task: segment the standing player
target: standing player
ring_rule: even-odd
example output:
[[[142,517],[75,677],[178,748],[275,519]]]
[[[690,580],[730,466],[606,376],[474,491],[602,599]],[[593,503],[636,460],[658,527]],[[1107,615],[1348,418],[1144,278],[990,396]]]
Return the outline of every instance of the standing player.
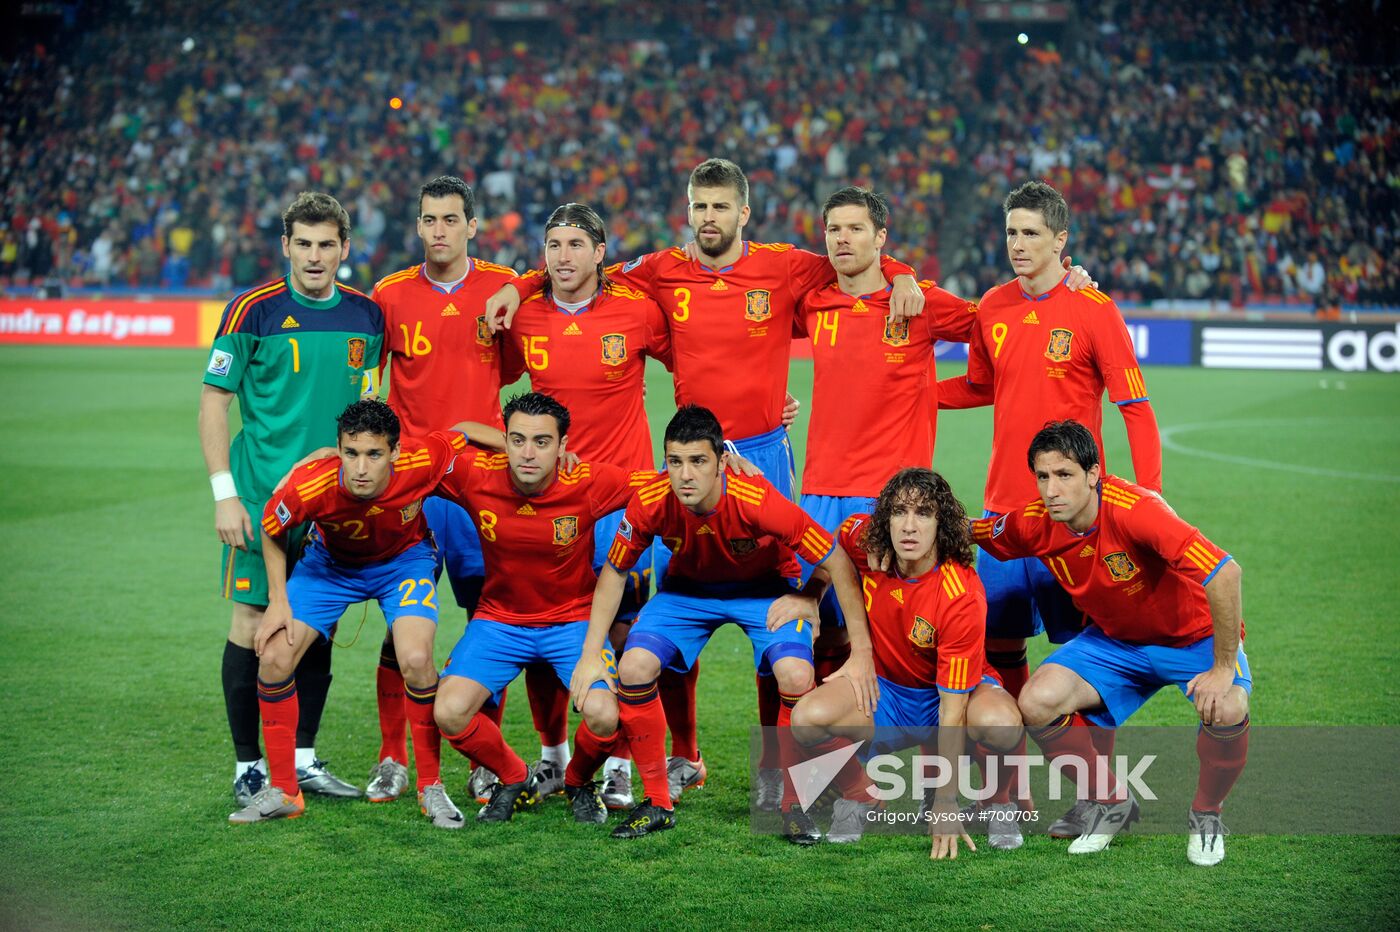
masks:
[[[901,469],[881,490],[872,514],[855,514],[842,525],[838,542],[861,573],[881,698],[873,718],[857,709],[856,695],[844,681],[832,679],[805,696],[792,713],[793,736],[815,754],[829,753],[855,741],[876,741],[874,752],[887,753],[924,741],[931,727],[938,727],[938,753],[946,760],[957,761],[964,752],[964,737],[975,744],[979,760],[1014,749],[1020,738],[1020,715],[1014,699],[984,670],[985,596],[973,568],[973,549],[963,508],[942,476],[925,467]],[[838,776],[842,797],[836,802],[828,840],[838,843],[857,841],[875,804],[858,762],[852,759]],[[1010,768],[1002,767],[991,805],[987,807],[990,845],[1000,849],[1016,849],[1022,842],[1011,797]],[[956,857],[959,836],[975,849],[964,833],[935,831],[958,824],[957,781],[951,781],[937,792],[930,827],[934,834],[932,858]],[[890,565],[889,573],[867,570],[867,554]]]
[[[937,390],[934,344],[939,339],[967,342],[976,319],[976,305],[923,281],[926,314],[898,321],[890,314],[890,288],[881,270],[881,249],[887,238],[888,205],[884,198],[867,189],[849,186],[833,193],[822,206],[828,256],[839,277],[835,283],[810,291],[799,304],[796,335],[810,337],[813,347],[812,409],[802,486],[802,508],[833,534],[850,515],[870,512],[883,485],[899,468],[932,464],[937,414]],[[817,678],[821,682],[844,662],[848,643],[836,601],[829,596],[821,603],[822,625],[814,648]],[[781,786],[781,775],[774,769],[760,770],[760,805]]]
[[[1197,790],[1188,818],[1188,860],[1207,867],[1225,858],[1221,805],[1243,769],[1247,756],[1251,675],[1242,644],[1241,569],[1231,557],[1179,517],[1152,491],[1103,472],[1097,438],[1077,421],[1063,421],[1046,426],[1030,441],[1027,458],[1040,498],[1003,515],[973,522],[973,537],[983,549],[1001,558],[1036,557],[1052,572],[1092,622],[1081,634],[1049,656],[1025,685],[1019,704],[1029,731],[1051,760],[1063,756],[1086,761],[1090,784],[1079,789],[1090,801],[1083,831],[1069,847],[1070,854],[1099,852],[1137,816],[1137,802],[1117,788],[1089,737],[1087,723],[1116,729],[1162,687],[1175,684],[1195,705],[1201,724],[1196,744],[1200,763]]]
[[[866,619],[855,572],[845,554],[834,547],[831,537],[761,477],[743,478],[722,466],[723,438],[717,418],[703,407],[685,406],[669,422],[663,443],[668,477],[650,482],[634,494],[612,545],[593,598],[588,634],[571,686],[576,705],[601,672],[599,653],[625,588],[625,575],[657,537],[665,539],[673,554],[661,589],[646,605],[630,633],[619,668],[620,719],[648,796],[612,834],[619,838],[636,837],[675,826],[664,745],[666,719],[656,682],[665,667],[683,672],[691,666],[717,627],[731,621],[739,625],[752,642],[755,667],[774,676],[781,693],[780,728],[789,725],[792,707],[813,685],[810,621],[785,610],[795,603],[784,602],[799,574],[794,551],[817,567],[815,585],[833,582],[849,624],[853,650],[848,664],[832,676],[851,678],[860,708],[873,710],[878,696]],[[788,837],[804,845],[820,838],[812,822],[794,803],[785,820]],[[796,750],[779,741],[786,763],[796,764]]]
[[[424,248],[424,262],[380,279],[372,294],[384,311],[386,360],[391,375],[388,398],[410,436],[422,436],[465,420],[500,427],[501,356],[499,342],[487,326],[482,307],[486,299],[516,275],[511,269],[468,256],[467,246],[478,230],[473,190],[458,177],[443,175],[420,186],[416,229]],[[404,685],[391,638],[385,639],[376,676],[382,744],[366,793],[371,802],[395,800],[407,785]],[[471,615],[480,596],[484,569],[476,528],[462,509],[446,499],[431,497],[424,502],[424,513],[438,546],[457,603]]]
[[[215,528],[223,545],[223,593],[234,605],[223,661],[222,681],[236,760],[234,797],[244,807],[267,782],[258,736],[257,659],[252,645],[269,601],[261,545],[249,515],[260,516],[277,483],[306,451],[333,441],[329,427],[345,406],[360,395],[364,372],[378,364],[385,322],[378,306],[365,295],[336,282],[336,272],[349,251],[349,216],[330,195],[307,192],[299,195],[283,214],[282,250],[289,261],[289,274],[238,296],[224,310],[204,378],[199,414],[200,441],[216,503]],[[329,772],[315,754],[314,742],[331,680],[329,641],[311,646],[298,669],[303,715],[297,730],[296,767],[302,788],[335,796],[359,796],[359,790]],[[230,445],[229,408],[237,395],[243,428]],[[287,547],[295,557],[304,532],[294,528]]]
[[[740,167],[727,159],[711,158],[697,165],[687,186],[689,221],[702,259],[694,260],[681,248],[654,253],[607,271],[612,280],[652,297],[665,313],[673,344],[676,405],[701,404],[713,411],[740,454],[754,463],[784,497],[794,498],[794,460],[781,414],[785,406],[793,324],[798,303],[806,293],[833,280],[834,273],[826,257],[787,245],[744,241],[742,231],[750,216],[748,180]],[[698,785],[705,777],[695,738],[694,709],[695,675],[685,678],[662,678],[672,733],[678,786]],[[910,268],[884,256],[880,270],[892,283],[891,308],[898,319],[919,314],[924,299]],[[540,288],[539,274],[523,278],[487,303],[487,315],[504,308],[507,327],[522,295],[528,297]],[[771,677],[759,676],[760,723],[770,726],[776,722],[780,703]],[[777,767],[776,748],[766,741],[763,767]]]
[[[546,223],[544,241],[546,275],[544,291],[523,302],[503,347],[507,382],[513,382],[520,372],[528,370],[532,388],[556,399],[571,411],[568,451],[590,464],[607,464],[629,470],[651,470],[654,461],[645,405],[645,365],[647,357],[657,358],[670,368],[669,334],[659,305],[641,293],[609,281],[603,269],[607,236],[602,218],[586,205],[571,203],[557,207]],[[651,560],[644,560],[640,572],[630,574],[627,593],[609,641],[618,650],[651,582]],[[609,809],[632,808],[630,759],[610,759],[605,768],[602,795]],[[543,756],[536,772],[541,795],[563,790],[566,761]],[[600,521],[595,533],[594,572],[601,567],[622,513],[620,509]],[[527,670],[532,706],[543,691],[530,674]]]
[[[529,664],[548,663],[561,683],[569,683],[580,655],[596,576],[592,568],[594,524],[627,501],[634,487],[656,477],[651,469],[634,475],[613,465],[581,463],[567,472],[558,463],[570,425],[569,411],[548,395],[532,392],[515,397],[505,406],[506,456],[479,454],[445,479],[439,491],[469,510],[479,529],[488,573],[477,612],[445,665],[436,710],[437,723],[453,748],[501,777],[477,819],[488,822],[509,820],[518,802],[536,797],[532,771],[505,742],[497,725],[479,711]],[[616,745],[617,702],[601,673],[576,701],[583,718],[575,734],[575,754],[565,769],[564,782],[576,821],[602,823],[607,816],[593,776]]]
[[[985,293],[971,339],[967,377],[945,382],[939,403],[946,408],[993,403],[993,443],[984,498],[985,515],[999,515],[1019,507],[1036,493],[1021,463],[1022,453],[1038,429],[1050,420],[1072,418],[1089,427],[1102,451],[1102,398],[1105,388],[1123,417],[1138,483],[1154,492],[1161,489],[1161,450],[1156,421],[1126,326],[1113,300],[1093,287],[1071,293],[1059,260],[1068,238],[1069,210],[1063,197],[1049,185],[1031,181],[1011,192],[1004,202],[1007,251],[1016,278]],[[1017,696],[1027,677],[1026,638],[1044,631],[1053,644],[1065,643],[1081,629],[1084,620],[1051,574],[1036,560],[1002,563],[983,552],[977,567],[988,597],[988,658],[1010,693]],[[1076,837],[1082,829],[1083,807],[1077,807],[1050,827],[1056,837]],[[1111,747],[1112,733],[1100,736],[1105,748]]]
[[[294,765],[294,730],[298,719],[299,697],[293,672],[300,657],[315,639],[328,640],[338,619],[351,604],[373,598],[380,603],[408,683],[404,701],[413,732],[420,808],[438,828],[459,829],[464,822],[439,781],[439,735],[432,713],[438,684],[432,649],[437,619],[434,579],[437,559],[421,509],[422,501],[452,468],[457,453],[467,447],[464,434],[441,432],[400,444],[400,423],[391,408],[380,400],[366,399],[351,404],[338,418],[338,455],[313,461],[293,471],[285,487],[269,500],[262,521],[262,543],[270,600],[254,644],[259,654],[258,693],[271,779],[246,807],[229,816],[235,824],[300,816],[305,808]],[[290,529],[314,521],[308,551],[288,579],[287,542]]]

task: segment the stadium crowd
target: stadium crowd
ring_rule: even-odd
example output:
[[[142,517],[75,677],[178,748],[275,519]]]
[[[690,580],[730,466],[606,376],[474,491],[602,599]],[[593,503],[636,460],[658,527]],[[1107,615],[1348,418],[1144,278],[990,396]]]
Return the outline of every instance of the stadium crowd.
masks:
[[[874,4],[804,0],[760,16],[709,5],[589,2],[559,7],[546,22],[496,22],[462,3],[456,13],[401,4],[302,3],[294,15],[312,28],[289,29],[287,5],[265,1],[190,5],[158,0],[96,5],[38,42],[15,42],[4,66],[0,147],[0,285],[44,282],[228,290],[276,276],[280,209],[301,189],[326,189],[346,203],[356,224],[351,264],[356,285],[411,262],[418,247],[410,212],[418,183],[449,170],[476,186],[483,223],[474,254],[520,270],[539,263],[538,225],[555,205],[572,199],[597,206],[610,226],[614,258],[628,258],[683,239],[683,173],[708,155],[728,156],[747,168],[753,185],[753,239],[818,245],[821,199],[843,183],[872,184],[893,203],[891,253],[960,294],[976,294],[1002,279],[999,197],[1020,179],[1042,177],[1065,192],[1077,217],[1069,250],[1122,300],[1197,299],[1400,305],[1393,249],[1400,203],[1395,87],[1385,53],[1397,30],[1356,2],[1171,6],[1126,0],[1077,7],[1066,24],[1023,45],[979,26],[970,0],[906,0]]]

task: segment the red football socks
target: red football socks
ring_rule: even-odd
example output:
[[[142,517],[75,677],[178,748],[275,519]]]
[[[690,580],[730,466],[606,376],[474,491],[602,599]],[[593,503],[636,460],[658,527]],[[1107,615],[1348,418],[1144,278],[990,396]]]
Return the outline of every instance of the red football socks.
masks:
[[[433,708],[437,692],[437,682],[422,689],[406,685],[403,708],[412,731],[414,760],[417,777],[417,788],[420,792],[423,788],[440,782],[440,756],[441,734],[435,722]]]
[[[574,735],[574,753],[565,771],[565,783],[569,786],[582,786],[591,781],[598,770],[621,743],[619,731],[605,738],[599,736],[590,729],[585,721],[580,721]]]
[[[665,741],[666,729],[665,712],[659,697],[657,682],[653,681],[638,685],[619,685],[618,694],[621,729],[631,750],[633,758],[643,782],[644,790],[651,803],[664,809],[672,808],[669,792]]]
[[[483,712],[478,712],[461,732],[455,735],[445,735],[450,745],[475,763],[486,767],[495,773],[503,784],[512,784],[524,781],[529,769],[520,757],[505,741],[498,726]]]
[[[1026,651],[1023,647],[1018,651],[988,651],[986,656],[989,664],[995,670],[1007,692],[1017,699],[1029,677],[1029,672]]]
[[[299,791],[296,770],[296,732],[300,711],[294,675],[281,682],[268,684],[259,677],[257,682],[258,700],[263,732],[263,738],[271,785],[276,786],[289,796],[295,797]]]
[[[785,811],[798,802],[791,778],[791,768],[798,766],[805,758],[803,751],[791,734],[792,710],[805,692],[797,694],[779,693],[780,706],[776,724],[778,752],[780,764],[783,771],[783,795],[780,808]],[[768,677],[775,682],[776,677]]]
[[[693,761],[699,760],[696,712],[696,685],[698,681],[699,665],[698,660],[687,673],[681,674],[671,670],[664,670],[659,679],[660,696],[671,735],[671,755]]]
[[[1092,729],[1082,715],[1075,713],[1062,716],[1042,727],[1028,727],[1027,731],[1044,752],[1048,762],[1052,763],[1061,758],[1067,758],[1070,762],[1082,762],[1085,773],[1074,763],[1063,767],[1064,774],[1075,782],[1086,798],[1098,802],[1116,802],[1126,798],[1110,769],[1108,759],[1097,753],[1091,733]]]
[[[1248,748],[1249,717],[1246,717],[1242,723],[1230,726],[1201,726],[1197,740],[1197,752],[1199,760],[1198,788],[1192,805],[1193,810],[1219,813],[1225,799],[1245,766]]]
[[[525,678],[528,698],[534,725],[543,746],[552,747],[565,743],[568,738],[568,722],[569,692],[560,681],[552,666],[545,664],[532,664],[526,667]]]
[[[395,659],[382,655],[376,673],[376,684],[378,712],[381,735],[381,744],[377,760],[388,757],[400,763],[407,764],[406,727],[404,681]]]

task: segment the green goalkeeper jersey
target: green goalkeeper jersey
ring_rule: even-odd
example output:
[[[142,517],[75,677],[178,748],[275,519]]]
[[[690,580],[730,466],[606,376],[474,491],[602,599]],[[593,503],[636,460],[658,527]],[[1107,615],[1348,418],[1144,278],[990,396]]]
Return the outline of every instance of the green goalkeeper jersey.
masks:
[[[269,498],[275,485],[296,461],[316,448],[336,444],[335,417],[360,396],[365,372],[380,365],[385,321],[378,305],[362,292],[337,284],[331,297],[318,302],[294,291],[284,277],[239,295],[224,309],[203,382],[237,394],[243,427],[230,446],[230,467],[241,499],[260,501]]]

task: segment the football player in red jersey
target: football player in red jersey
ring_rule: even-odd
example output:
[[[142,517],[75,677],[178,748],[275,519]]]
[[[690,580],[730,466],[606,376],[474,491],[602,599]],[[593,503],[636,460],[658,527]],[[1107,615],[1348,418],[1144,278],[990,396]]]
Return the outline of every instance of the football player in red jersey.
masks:
[[[1051,760],[1060,756],[1087,761],[1088,785],[1079,788],[1088,801],[1084,830],[1069,847],[1072,854],[1099,852],[1137,815],[1137,802],[1097,766],[1099,755],[1085,725],[1118,728],[1162,686],[1175,685],[1194,703],[1201,723],[1196,745],[1200,763],[1197,790],[1188,818],[1188,860],[1207,867],[1224,859],[1222,804],[1246,763],[1252,678],[1242,643],[1241,572],[1237,562],[1169,508],[1154,491],[1103,472],[1097,439],[1082,423],[1064,420],[1044,427],[1030,442],[1027,458],[1040,498],[1000,516],[973,522],[973,537],[984,550],[1000,558],[1038,557],[1092,621],[1083,632],[1048,657],[1025,685],[1019,704],[1029,731]]]
[[[853,692],[842,680],[829,681],[806,695],[793,711],[793,735],[814,754],[830,753],[854,741],[874,741],[870,753],[890,752],[927,740],[931,728],[937,726],[938,753],[946,760],[958,761],[968,740],[979,760],[1016,749],[1020,738],[1020,714],[1015,701],[984,666],[985,597],[972,565],[974,552],[962,506],[943,477],[925,467],[901,469],[881,490],[872,514],[856,514],[843,523],[838,541],[861,573],[881,698],[873,717],[860,712]],[[858,840],[874,803],[858,762],[852,758],[838,776],[843,798],[836,802],[828,840],[839,843]],[[947,831],[959,826],[956,779],[936,791],[930,822],[934,859],[957,856],[959,837],[975,850],[965,831]],[[1021,845],[1015,804],[1010,802],[1011,770],[1001,766],[990,804],[984,808],[991,846],[1010,850]],[[888,561],[890,572],[868,570],[870,556],[876,564]]]
[[[984,294],[970,343],[968,374],[940,385],[941,407],[993,403],[993,446],[983,504],[985,515],[997,515],[1018,507],[1036,493],[1021,457],[1032,436],[1048,421],[1073,417],[1094,434],[1102,456],[1102,399],[1105,389],[1123,417],[1138,483],[1156,492],[1161,490],[1161,450],[1156,420],[1129,334],[1117,307],[1107,295],[1093,287],[1071,292],[1060,260],[1068,238],[1069,209],[1061,194],[1042,182],[1028,182],[1010,193],[1004,203],[1007,253],[1016,277]],[[1009,692],[1017,696],[1027,677],[1026,639],[1043,631],[1053,644],[1065,643],[1083,627],[1083,616],[1038,560],[1000,562],[984,551],[976,564],[988,597],[988,656]],[[1051,835],[1075,838],[1082,830],[1082,812],[1074,809],[1051,826]],[[1096,736],[1106,754],[1112,747],[1112,732],[1104,731]]]
[[[611,279],[652,297],[666,314],[674,356],[676,405],[699,404],[713,411],[739,453],[754,463],[783,496],[794,498],[795,464],[783,419],[793,327],[797,304],[806,293],[836,278],[827,257],[788,245],[746,241],[741,234],[750,216],[748,180],[741,168],[727,159],[711,158],[694,167],[688,181],[688,212],[698,258],[681,247],[657,252],[607,270]],[[682,788],[704,779],[694,729],[694,669],[685,679],[663,676],[663,692],[672,726],[672,758]],[[891,310],[898,319],[919,314],[925,298],[909,267],[885,257],[880,267],[892,284]],[[487,304],[488,319],[500,312],[508,328],[521,299],[539,291],[542,275],[533,272],[496,295]],[[764,751],[765,781],[760,784],[760,802],[767,809],[777,809],[781,787],[775,747],[768,743]],[[760,722],[771,727],[776,721],[780,704],[771,677],[759,677]]]
[[[635,473],[604,463],[583,463],[565,470],[559,460],[570,425],[570,412],[556,400],[537,391],[513,397],[504,408],[507,454],[463,459],[437,490],[469,510],[479,529],[488,572],[478,610],[445,666],[435,717],[454,749],[501,775],[478,819],[485,822],[509,820],[518,800],[538,796],[537,774],[508,747],[495,724],[480,709],[527,666],[545,662],[561,686],[572,679],[584,639],[596,576],[592,566],[594,525],[627,502],[633,488],[656,478],[653,469]],[[603,822],[607,816],[593,776],[616,745],[617,703],[602,675],[591,680],[576,704],[583,718],[575,735],[576,754],[560,776],[578,822]],[[611,652],[599,647],[599,658],[611,667]]]
[[[416,227],[425,252],[423,263],[386,275],[372,293],[384,311],[390,401],[409,436],[420,436],[466,420],[500,428],[501,345],[485,323],[484,301],[515,275],[513,270],[468,255],[468,244],[478,231],[474,191],[459,177],[443,175],[420,186]],[[385,639],[376,678],[382,744],[365,793],[372,802],[389,802],[406,789],[406,721],[403,716],[404,683],[390,638]],[[457,602],[471,616],[479,599],[484,571],[476,528],[458,505],[435,496],[424,503],[426,519],[440,548],[440,558]],[[488,791],[488,772],[474,775],[473,788],[482,799]]]
[[[244,823],[301,815],[304,808],[294,761],[295,731],[299,704],[293,670],[313,640],[326,638],[348,605],[371,598],[379,601],[404,666],[406,712],[413,732],[420,807],[439,828],[461,828],[462,819],[439,779],[439,734],[432,713],[438,683],[432,648],[437,619],[434,579],[437,555],[420,507],[468,443],[461,429],[430,433],[425,439],[400,438],[400,422],[388,404],[367,398],[348,406],[338,419],[338,454],[294,468],[285,485],[269,500],[262,521],[263,552],[269,583],[269,606],[254,642],[260,659],[258,678],[259,703],[270,770],[269,785],[229,820]],[[286,540],[291,529],[307,521],[315,523],[307,550],[288,579]]]
[[[755,668],[775,677],[783,702],[778,725],[787,726],[792,707],[813,685],[810,620],[792,610],[798,603],[785,600],[800,576],[794,552],[818,567],[814,583],[833,582],[846,616],[852,644],[850,661],[832,677],[850,677],[860,708],[873,710],[877,699],[869,636],[855,571],[826,531],[761,477],[745,478],[723,468],[724,442],[717,418],[705,408],[685,405],[669,422],[664,439],[667,473],[639,489],[628,504],[594,594],[588,634],[570,687],[577,705],[599,672],[597,655],[623,593],[626,573],[657,537],[665,539],[673,552],[669,568],[659,592],[647,603],[629,635],[619,669],[619,716],[648,795],[614,832],[612,837],[631,838],[674,827],[664,743],[666,720],[656,681],[663,668],[686,671],[717,628],[730,621],[740,625],[752,643]],[[813,844],[821,835],[794,799],[785,821],[787,836],[799,844]],[[783,748],[784,759],[795,757],[795,749]]]
[[[670,368],[669,332],[658,304],[641,293],[609,280],[603,269],[607,236],[602,218],[586,204],[569,203],[554,210],[545,225],[544,247],[547,276],[545,290],[524,302],[502,344],[507,381],[513,382],[522,371],[529,373],[532,389],[553,396],[571,412],[568,451],[591,464],[605,463],[631,470],[653,468],[654,456],[645,405],[645,359],[657,358]],[[630,624],[649,591],[654,566],[650,554],[629,577],[628,592],[609,640],[620,650]],[[632,808],[631,760],[625,747],[605,765],[602,798],[609,809]],[[539,666],[526,671],[532,707],[550,703],[550,714],[567,721],[567,695],[547,667],[542,671],[547,680],[540,683]],[[540,793],[563,792],[566,760],[552,761],[544,757],[536,770]],[[607,547],[622,516],[621,509],[601,521],[595,532],[594,571],[605,562]]]

